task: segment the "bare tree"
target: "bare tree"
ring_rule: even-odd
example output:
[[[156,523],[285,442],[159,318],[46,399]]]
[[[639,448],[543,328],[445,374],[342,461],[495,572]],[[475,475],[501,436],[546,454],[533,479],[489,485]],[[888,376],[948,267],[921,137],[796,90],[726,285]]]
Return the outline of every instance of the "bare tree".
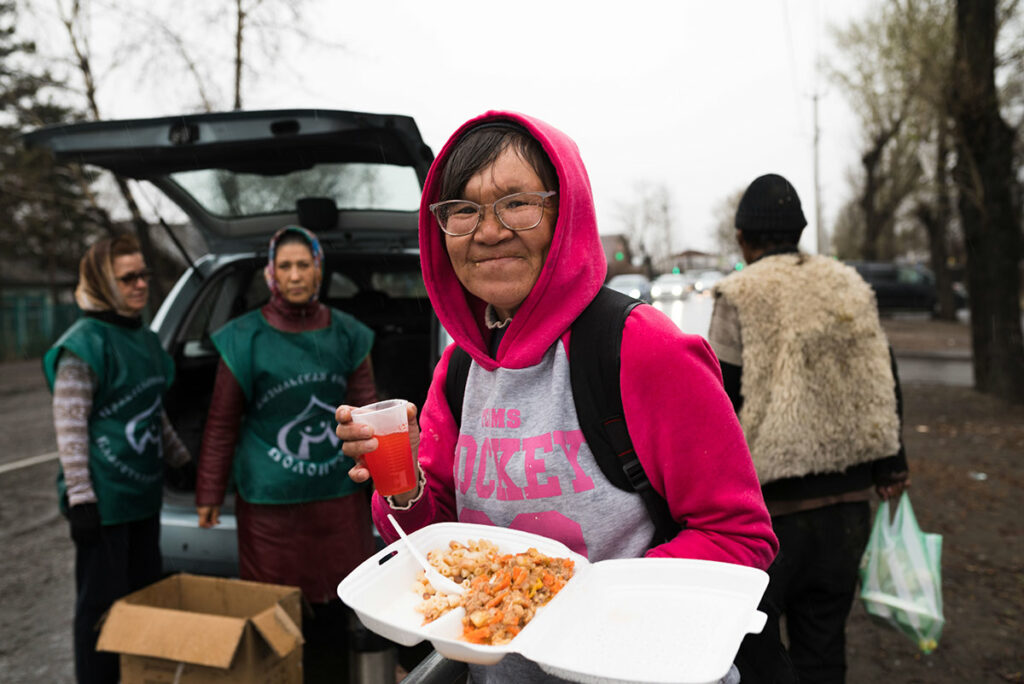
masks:
[[[863,178],[859,199],[864,221],[848,222],[848,228],[863,229],[863,248],[856,257],[890,259],[921,241],[917,234],[923,231],[939,297],[939,315],[950,320],[956,316],[949,263],[951,255],[959,254],[952,204],[955,187],[949,178],[952,155],[949,97],[951,68],[953,57],[953,19],[949,3],[944,0],[896,0],[885,4],[880,15],[839,32],[840,45],[855,64],[836,76],[861,103],[862,119],[869,143],[862,156]],[[875,116],[873,112],[889,112],[889,116]]]
[[[623,231],[632,254],[642,259],[648,275],[654,275],[652,262],[656,259],[670,257],[672,250],[672,238],[674,227],[674,213],[671,194],[664,183],[649,184],[640,183],[635,186],[636,200],[619,204],[617,210],[618,217],[623,227]]]
[[[953,16],[949,3],[944,0],[905,0],[898,4],[892,19],[905,25],[905,46],[908,68],[918,69],[922,76],[915,97],[918,102],[912,123],[912,141],[918,142],[922,175],[920,184],[914,193],[911,213],[923,229],[927,238],[930,264],[935,275],[938,300],[937,316],[952,321],[956,314],[952,280],[949,265],[951,255],[957,252],[951,241],[959,235],[953,233],[954,214],[952,210],[954,186],[950,179],[952,120],[950,113],[950,81],[953,58]]]
[[[832,67],[832,78],[844,88],[860,118],[865,137],[865,148],[861,157],[863,176],[858,202],[863,214],[864,235],[861,256],[869,260],[893,258],[897,217],[901,206],[917,186],[922,170],[915,153],[920,140],[915,118],[919,107],[918,94],[925,76],[922,66],[908,58],[908,44],[913,41],[915,28],[906,16],[912,13],[913,0],[908,0],[905,7],[899,3],[886,4],[879,15],[855,23],[834,33],[846,65]]]
[[[109,219],[88,191],[90,181],[80,169],[56,164],[50,156],[25,148],[19,141],[20,135],[28,129],[81,117],[80,113],[55,102],[52,96],[62,85],[34,62],[35,44],[16,37],[15,28],[19,21],[15,2],[0,0],[0,108],[6,115],[0,122],[0,255],[9,263],[16,261],[35,267],[41,266],[51,290],[51,301],[57,303],[58,295],[57,270],[74,271],[88,238],[109,226]]]
[[[947,123],[948,117],[943,113],[938,113],[935,134],[934,171],[929,183],[919,192],[914,211],[919,222],[927,233],[931,265],[936,277],[936,289],[938,300],[937,317],[954,321],[956,314],[952,279],[948,265],[952,253],[949,238],[952,218],[952,189],[949,174],[951,155],[950,145],[951,133]]]
[[[981,391],[1017,402],[1024,402],[1024,342],[1022,338],[1020,292],[1021,229],[1019,199],[1016,193],[1017,168],[1014,153],[1016,133],[1002,118],[995,80],[997,24],[997,0],[956,0],[956,41],[952,101],[956,124],[957,163],[954,174],[960,189],[959,208],[968,247],[968,271],[975,385]]]
[[[864,223],[863,213],[855,200],[850,200],[843,205],[836,219],[833,231],[832,246],[837,258],[843,260],[857,260],[862,258]]]
[[[101,110],[101,87],[119,71],[128,72],[137,83],[162,83],[161,97],[167,102],[179,96],[195,104],[171,108],[181,110],[198,109],[243,108],[246,83],[263,72],[268,64],[277,65],[285,38],[296,38],[307,44],[320,42],[306,32],[301,16],[308,0],[184,0],[174,3],[113,0],[52,0],[65,39],[63,48],[56,48],[80,85],[67,91],[80,98],[91,119],[101,120],[108,113]],[[123,177],[114,180],[146,256],[161,277],[154,280],[153,292],[156,303],[163,299],[174,262],[157,249],[131,185]],[[99,41],[94,36],[102,27],[116,39]],[[44,0],[24,0],[41,15]],[[189,78],[175,79],[167,74],[176,70]],[[223,88],[224,81],[230,73],[230,87]],[[230,101],[220,94],[226,91],[230,92]]]
[[[722,260],[728,263],[735,263],[739,258],[740,252],[736,238],[735,218],[739,203],[745,191],[744,187],[740,188],[720,200],[713,209],[713,215],[715,223],[715,246]]]
[[[81,0],[71,0],[69,4],[56,0],[61,22],[65,28],[74,63],[83,81],[85,103],[87,110],[94,120],[101,120],[101,116],[97,98],[97,82],[92,66],[92,59],[89,36],[85,29],[86,21]],[[126,179],[115,175],[115,181],[127,208],[147,262],[160,270],[161,262],[157,257],[149,230],[149,225],[143,217],[133,193]],[[162,301],[166,292],[159,278],[155,278],[151,286],[153,297],[157,304]]]

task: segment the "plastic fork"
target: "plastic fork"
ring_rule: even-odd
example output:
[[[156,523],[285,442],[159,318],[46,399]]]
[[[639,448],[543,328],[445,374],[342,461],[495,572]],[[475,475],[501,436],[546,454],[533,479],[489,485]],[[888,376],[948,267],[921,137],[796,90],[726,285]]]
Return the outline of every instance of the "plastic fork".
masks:
[[[388,519],[403,541],[409,552],[424,570],[428,581],[436,590],[446,594],[456,594],[460,595],[465,593],[464,587],[438,572],[416,548],[390,512]]]

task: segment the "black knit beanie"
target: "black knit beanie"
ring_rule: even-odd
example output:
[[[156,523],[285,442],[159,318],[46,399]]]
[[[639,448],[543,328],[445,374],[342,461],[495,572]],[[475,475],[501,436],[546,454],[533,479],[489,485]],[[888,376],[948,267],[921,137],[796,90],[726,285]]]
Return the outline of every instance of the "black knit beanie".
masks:
[[[798,233],[807,225],[796,190],[785,178],[776,174],[766,174],[755,179],[746,190],[739,203],[735,219],[735,228],[745,232]]]

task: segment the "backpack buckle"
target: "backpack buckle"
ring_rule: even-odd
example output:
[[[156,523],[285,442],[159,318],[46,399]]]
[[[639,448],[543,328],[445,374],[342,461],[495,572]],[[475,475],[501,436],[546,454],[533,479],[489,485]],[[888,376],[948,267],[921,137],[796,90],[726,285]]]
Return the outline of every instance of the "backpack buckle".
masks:
[[[647,477],[639,460],[632,449],[618,455],[623,470],[633,490],[637,492],[640,492],[651,487],[650,481]]]

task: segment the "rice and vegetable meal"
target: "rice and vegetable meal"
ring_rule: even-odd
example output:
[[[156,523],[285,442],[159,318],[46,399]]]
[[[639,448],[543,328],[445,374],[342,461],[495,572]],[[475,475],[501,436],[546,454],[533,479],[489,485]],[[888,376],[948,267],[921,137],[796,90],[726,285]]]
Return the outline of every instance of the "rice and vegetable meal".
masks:
[[[449,595],[436,591],[427,580],[423,571],[417,575],[416,589],[424,600],[416,609],[424,615],[424,624],[431,622],[459,605],[465,608],[462,638],[468,642],[489,645],[501,645],[510,642],[534,616],[538,608],[544,605],[562,589],[574,573],[574,560],[567,558],[554,558],[542,554],[534,548],[515,554],[500,554],[497,546],[486,540],[469,540],[467,545],[452,540],[446,549],[435,549],[427,554],[428,561],[441,573],[467,588],[463,596]]]

